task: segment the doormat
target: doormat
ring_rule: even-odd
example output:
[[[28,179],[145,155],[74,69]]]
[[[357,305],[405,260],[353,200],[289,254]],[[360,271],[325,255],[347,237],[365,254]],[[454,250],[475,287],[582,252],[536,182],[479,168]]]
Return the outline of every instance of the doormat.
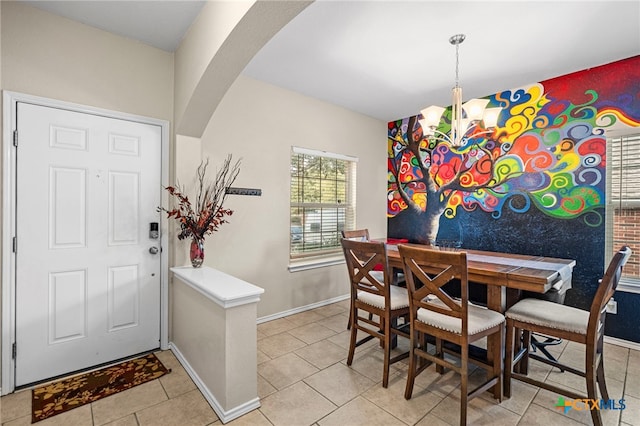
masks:
[[[33,389],[32,394],[32,423],[48,418],[144,383],[158,378],[170,372],[158,359],[153,353],[91,372],[47,384]]]

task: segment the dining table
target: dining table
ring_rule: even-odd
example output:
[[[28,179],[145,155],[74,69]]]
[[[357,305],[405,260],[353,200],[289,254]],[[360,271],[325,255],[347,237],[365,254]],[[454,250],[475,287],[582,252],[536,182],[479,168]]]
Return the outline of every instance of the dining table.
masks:
[[[576,260],[541,256],[446,247],[436,247],[422,244],[406,243],[406,245],[428,248],[434,250],[463,251],[467,253],[468,276],[469,282],[486,285],[487,291],[487,308],[502,313],[519,300],[523,291],[538,293],[545,293],[553,288],[564,291],[571,286],[571,281],[573,269],[576,264]],[[403,267],[401,258],[396,244],[386,243],[389,266],[396,271],[401,271]],[[487,348],[493,347],[488,341]],[[504,357],[504,345],[501,345]],[[491,356],[490,352],[487,357]]]

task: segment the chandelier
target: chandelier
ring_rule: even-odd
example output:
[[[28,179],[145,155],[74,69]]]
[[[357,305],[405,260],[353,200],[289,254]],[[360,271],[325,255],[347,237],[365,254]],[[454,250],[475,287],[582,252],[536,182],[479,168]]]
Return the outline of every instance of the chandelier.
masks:
[[[458,34],[450,37],[449,42],[456,47],[456,63],[455,86],[453,90],[453,96],[451,116],[451,129],[448,135],[436,129],[446,108],[433,105],[426,108],[421,111],[423,119],[419,120],[422,127],[424,136],[431,140],[448,142],[452,146],[459,147],[465,145],[469,136],[476,136],[492,132],[497,123],[498,117],[502,108],[485,108],[490,101],[486,99],[472,99],[462,104],[462,89],[459,85],[459,62],[458,58],[459,52],[459,46],[465,39],[465,34]],[[480,122],[484,131],[472,131],[479,129]]]

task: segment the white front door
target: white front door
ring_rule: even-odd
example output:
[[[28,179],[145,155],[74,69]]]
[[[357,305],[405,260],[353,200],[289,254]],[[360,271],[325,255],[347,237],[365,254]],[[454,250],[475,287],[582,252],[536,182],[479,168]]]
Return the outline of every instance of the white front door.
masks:
[[[160,247],[160,240],[149,238],[150,223],[161,221],[157,208],[161,202],[161,127],[97,115],[17,102],[18,145],[17,149],[16,256],[16,387],[111,361],[160,347],[160,253],[151,253],[149,248]]]

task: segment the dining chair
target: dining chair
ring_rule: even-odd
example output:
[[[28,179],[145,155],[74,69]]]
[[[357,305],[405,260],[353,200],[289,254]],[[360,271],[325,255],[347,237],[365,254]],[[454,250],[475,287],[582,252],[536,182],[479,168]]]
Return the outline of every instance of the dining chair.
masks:
[[[467,255],[465,251],[440,251],[435,249],[398,245],[399,253],[403,264],[409,298],[410,332],[411,338],[409,367],[405,392],[405,399],[411,399],[415,378],[428,366],[435,362],[438,371],[442,373],[447,368],[456,371],[461,377],[461,393],[460,424],[465,425],[467,421],[467,405],[470,400],[493,387],[493,396],[501,402],[502,396],[502,342],[505,319],[501,313],[468,303],[468,278]],[[468,391],[468,379],[470,355],[468,345],[490,335],[496,336],[487,348],[491,356],[490,360],[472,359],[473,364],[480,366],[488,372],[488,379],[472,391]],[[459,346],[459,360],[455,363],[446,358],[443,340]],[[455,279],[460,280],[460,299],[452,297],[444,291],[443,286]],[[427,335],[436,338],[435,353],[429,352],[426,341]],[[428,361],[418,364],[419,358]]]
[[[369,236],[369,232],[367,228],[363,229],[355,230],[342,230],[341,232],[342,238],[344,238],[352,240],[356,239],[362,241],[369,241],[370,237]]]
[[[370,239],[369,232],[367,228],[362,229],[354,230],[342,230],[341,233],[342,238],[345,238],[350,240],[365,241],[369,241]],[[371,273],[375,275],[378,280],[381,281],[384,279],[383,273],[378,269],[382,269],[381,265],[377,265]],[[350,312],[347,325],[347,330],[351,330],[351,310]],[[351,295],[352,300],[355,296],[352,290]],[[369,317],[372,318],[372,315]]]
[[[505,396],[511,397],[511,380],[516,379],[567,397],[577,399],[585,399],[585,396],[574,391],[534,379],[526,375],[513,371],[513,366],[521,362],[527,363],[533,359],[585,378],[587,390],[586,399],[598,400],[596,385],[598,385],[602,400],[609,400],[604,374],[603,343],[606,307],[614,293],[620,279],[623,267],[631,255],[631,249],[625,245],[612,258],[598,286],[589,311],[584,310],[540,299],[526,298],[518,302],[506,311],[507,330],[506,335]],[[575,342],[585,345],[585,358],[584,371],[573,368],[558,361],[550,360],[529,352],[530,336],[534,332]],[[602,425],[600,410],[594,409],[591,414],[594,425]],[[522,348],[518,339],[513,340],[517,329],[522,331]],[[515,348],[519,349],[514,357]]]
[[[409,302],[406,288],[392,285],[392,275],[389,268],[385,242],[357,241],[343,238],[341,242],[349,275],[351,290],[350,325],[351,334],[347,365],[352,365],[355,349],[368,341],[375,338],[379,339],[384,352],[383,378],[382,383],[383,387],[388,387],[389,369],[390,365],[407,357],[408,351],[391,358],[392,336],[402,336],[409,339],[405,324],[401,327],[394,327],[400,317],[407,317],[409,309]],[[383,264],[383,271],[374,271],[373,267],[378,264]],[[359,331],[366,333],[366,336],[358,340],[357,335]],[[360,316],[360,311],[367,312],[369,316]],[[382,280],[379,275],[374,272],[382,272]]]

